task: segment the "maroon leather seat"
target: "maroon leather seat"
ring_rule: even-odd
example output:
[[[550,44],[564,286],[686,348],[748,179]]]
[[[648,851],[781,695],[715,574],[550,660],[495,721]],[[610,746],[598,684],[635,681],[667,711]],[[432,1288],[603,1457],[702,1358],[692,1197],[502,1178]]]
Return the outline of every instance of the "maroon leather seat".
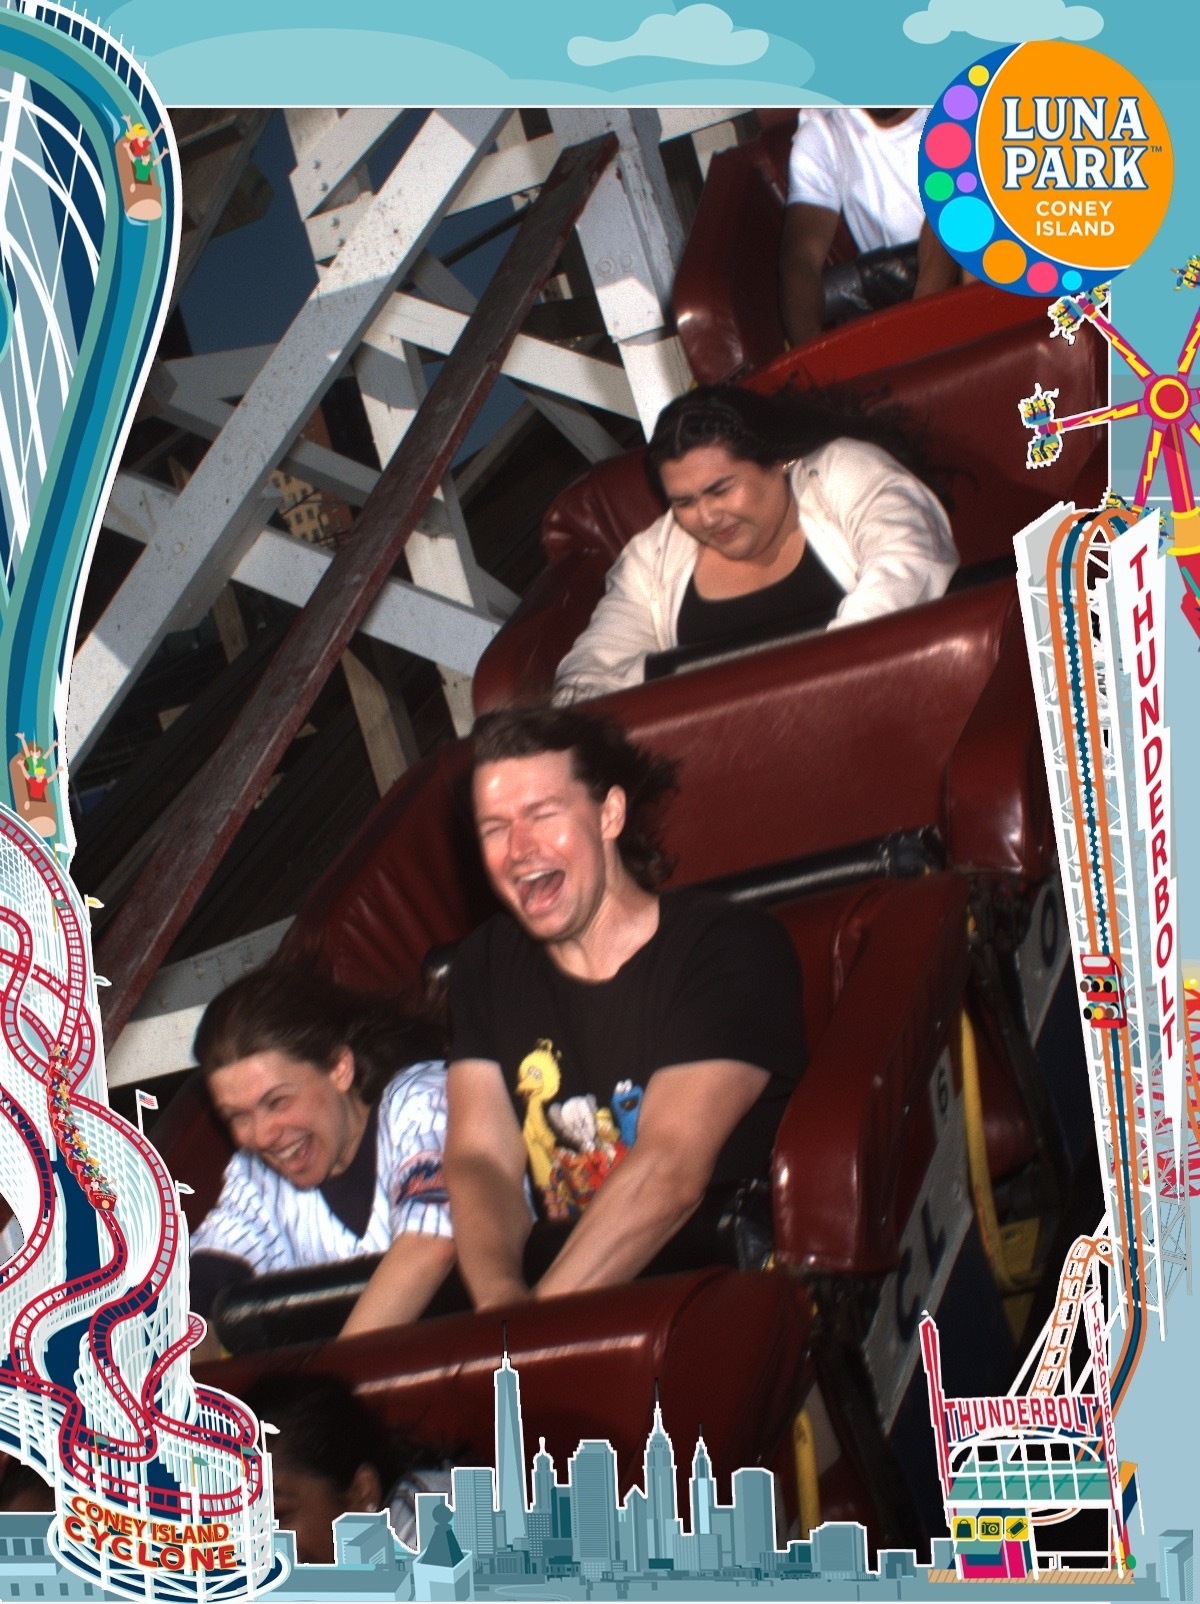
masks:
[[[897,406],[910,422],[927,460],[947,480],[953,533],[964,566],[1011,558],[1013,535],[1057,500],[1094,504],[1102,498],[1106,479],[1106,440],[1103,430],[1068,435],[1060,459],[1049,469],[1025,469],[1026,437],[1016,404],[1038,382],[1059,390],[1059,415],[1100,404],[1108,393],[1104,342],[1078,337],[1072,347],[1052,337],[1043,306],[978,285],[893,309],[886,339],[855,323],[790,354],[753,380],[752,387],[770,394],[787,386],[842,384],[860,394],[866,407]],[[556,666],[584,628],[602,592],[608,569],[628,540],[659,517],[664,507],[646,479],[643,450],[600,463],[553,501],[543,520],[542,543],[548,565],[484,653],[475,671],[474,696],[477,711],[549,694]]]
[[[526,1449],[530,1456],[542,1435],[564,1481],[567,1459],[582,1438],[608,1438],[616,1451],[621,1492],[640,1477],[657,1381],[681,1476],[686,1474],[700,1423],[719,1478],[771,1456],[810,1383],[805,1357],[812,1323],[807,1296],[790,1277],[714,1270],[556,1300],[552,1313],[533,1304],[496,1312],[494,1317],[453,1316],[335,1343],[240,1358],[196,1370],[201,1378],[239,1394],[261,1374],[306,1369],[343,1375],[394,1426],[407,1429],[417,1440],[454,1446],[458,1464],[493,1463],[494,1374],[502,1347],[502,1319],[507,1322],[510,1360],[519,1373]]]
[[[717,382],[766,365],[787,348],[781,319],[778,276],[790,146],[797,122],[793,114],[755,139],[713,156],[673,286],[672,301],[676,327],[693,373],[700,383]],[[836,259],[842,260],[853,248],[844,229],[843,249]]]
[[[1014,583],[1000,581],[842,631],[828,632],[603,699],[595,705],[618,716],[635,738],[681,762],[681,794],[667,817],[667,845],[678,861],[677,880],[701,880],[928,824],[940,828],[951,866],[1040,880],[1051,865],[1052,835],[1036,715]]]
[[[943,874],[902,881],[878,881],[777,906],[771,911],[786,927],[803,963],[810,1064],[791,1098],[774,1147],[773,1184],[776,1253],[783,1263],[808,1274],[881,1274],[896,1265],[898,1244],[935,1146],[928,1088],[943,1048],[957,1049],[955,1026],[970,966],[965,926],[966,886],[958,876]]]
[[[712,159],[672,289],[672,304],[676,327],[693,373],[699,383],[721,382],[766,366],[788,348],[780,310],[779,267],[787,192],[789,154],[796,126],[795,112],[759,111],[759,121],[771,123],[758,137],[719,153]],[[859,254],[844,219],[840,219],[826,259],[827,268],[853,260]]]

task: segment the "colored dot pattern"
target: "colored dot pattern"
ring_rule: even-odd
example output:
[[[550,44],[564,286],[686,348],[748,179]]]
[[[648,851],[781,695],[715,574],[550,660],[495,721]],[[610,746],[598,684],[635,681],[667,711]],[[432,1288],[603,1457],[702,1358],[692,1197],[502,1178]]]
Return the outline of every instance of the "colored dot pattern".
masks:
[[[1031,291],[1037,294],[1049,294],[1057,288],[1059,281],[1059,267],[1047,261],[1037,261],[1031,265],[1026,274],[1026,280]]]
[[[995,209],[980,175],[975,142],[979,113],[989,85],[1018,45],[995,50],[960,73],[937,100],[922,137],[917,177],[926,214],[933,229],[947,250],[974,276],[1010,291],[1044,297],[1087,290],[1112,277],[1113,269],[1082,271],[1037,249],[1032,241],[1019,238]]]
[[[961,166],[972,155],[972,138],[961,124],[950,122],[942,122],[923,135],[923,148],[930,161],[940,168],[951,168]]]
[[[985,273],[992,282],[1007,287],[1013,285],[1025,271],[1028,257],[1023,247],[1013,239],[994,240],[984,249],[982,261]]]
[[[992,237],[995,225],[995,216],[988,202],[969,196],[958,196],[950,201],[941,211],[938,224],[938,234],[946,246],[954,255],[981,251]]]
[[[964,121],[972,116],[978,108],[979,98],[974,89],[960,83],[952,86],[943,96],[942,105],[947,115],[959,121]]]

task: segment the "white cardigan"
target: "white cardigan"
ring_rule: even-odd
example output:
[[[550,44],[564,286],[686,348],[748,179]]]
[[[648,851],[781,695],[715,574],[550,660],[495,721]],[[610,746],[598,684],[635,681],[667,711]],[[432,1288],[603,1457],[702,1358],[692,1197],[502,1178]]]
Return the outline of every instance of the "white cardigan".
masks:
[[[942,596],[959,562],[946,514],[934,494],[881,447],[849,438],[838,438],[795,464],[791,478],[805,538],[834,579],[847,592],[829,628],[850,624]],[[676,622],[698,555],[698,545],[669,512],[631,539],[608,573],[605,592],[586,627],[557,669],[554,698],[559,704],[592,697],[642,683],[646,655],[677,646]]]

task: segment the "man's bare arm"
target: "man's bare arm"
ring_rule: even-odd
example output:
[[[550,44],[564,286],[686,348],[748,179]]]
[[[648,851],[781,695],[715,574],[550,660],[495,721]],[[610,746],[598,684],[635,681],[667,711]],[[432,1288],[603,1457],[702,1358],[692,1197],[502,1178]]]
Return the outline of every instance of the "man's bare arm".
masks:
[[[822,270],[837,228],[839,214],[827,208],[799,203],[786,206],[784,215],[780,267],[780,307],[785,330],[792,346],[799,345],[821,333],[824,301]]]
[[[488,1060],[460,1060],[450,1065],[448,1077],[448,1118],[444,1168],[460,1272],[477,1309],[528,1298],[530,1292],[523,1278],[522,1258],[532,1221],[524,1190],[526,1158],[525,1147],[499,1065]]]
[[[725,1141],[766,1087],[768,1073],[748,1064],[726,1060],[711,1060],[657,1070],[646,1087],[635,1144],[608,1176],[534,1292],[537,1299],[629,1281],[642,1270],[699,1206]]]

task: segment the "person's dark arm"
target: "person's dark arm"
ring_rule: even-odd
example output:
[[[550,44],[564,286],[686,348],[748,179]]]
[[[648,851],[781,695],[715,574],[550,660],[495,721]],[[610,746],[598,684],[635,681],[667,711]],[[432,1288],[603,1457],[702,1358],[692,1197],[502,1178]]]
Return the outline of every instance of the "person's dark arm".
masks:
[[[940,242],[926,219],[922,225],[918,241],[918,267],[913,299],[918,299],[958,285],[963,282],[962,270]]]
[[[787,205],[784,215],[780,268],[780,300],[782,320],[788,339],[794,347],[821,333],[824,301],[822,271],[838,225],[839,213],[820,206],[800,203]]]
[[[530,1293],[523,1276],[522,1255],[533,1222],[524,1187],[526,1160],[525,1146],[498,1063],[469,1059],[452,1062],[448,1078],[449,1111],[444,1169],[460,1272],[476,1309],[527,1299]]]

